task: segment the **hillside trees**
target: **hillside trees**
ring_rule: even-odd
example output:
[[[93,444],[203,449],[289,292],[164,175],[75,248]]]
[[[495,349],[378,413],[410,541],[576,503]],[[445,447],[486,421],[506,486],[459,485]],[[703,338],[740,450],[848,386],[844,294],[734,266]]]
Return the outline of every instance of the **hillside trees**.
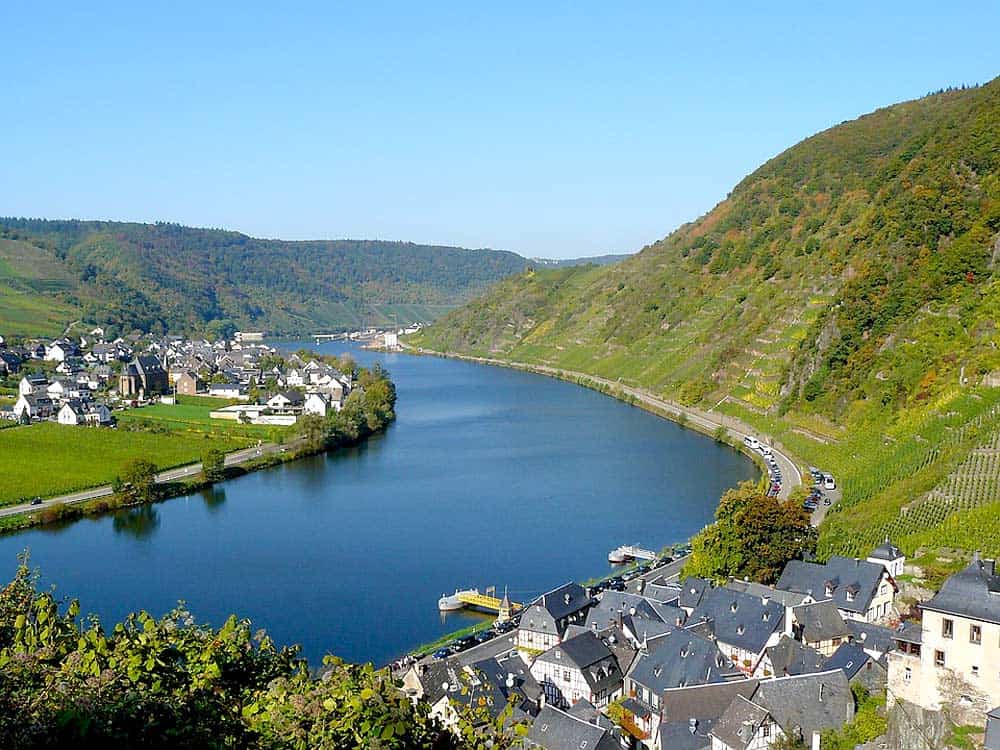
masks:
[[[684,576],[693,575],[719,581],[734,577],[769,583],[776,580],[787,562],[814,551],[816,543],[816,530],[811,527],[809,515],[796,500],[783,501],[768,495],[753,483],[746,482],[723,495],[715,514],[715,522],[709,525],[693,538],[691,560],[685,565]]]

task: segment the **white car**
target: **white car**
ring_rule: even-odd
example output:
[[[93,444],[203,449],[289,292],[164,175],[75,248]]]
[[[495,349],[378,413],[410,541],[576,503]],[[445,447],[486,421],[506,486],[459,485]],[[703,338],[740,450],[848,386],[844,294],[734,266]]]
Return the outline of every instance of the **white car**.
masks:
[[[826,490],[836,490],[836,484],[833,476],[829,474],[825,474],[823,478],[823,488]]]

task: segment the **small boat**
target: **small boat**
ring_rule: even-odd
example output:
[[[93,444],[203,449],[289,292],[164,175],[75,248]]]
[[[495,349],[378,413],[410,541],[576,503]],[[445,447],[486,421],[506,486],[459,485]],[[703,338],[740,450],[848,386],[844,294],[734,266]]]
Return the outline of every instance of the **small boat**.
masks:
[[[479,595],[478,589],[456,590],[454,595],[442,595],[438,603],[439,611],[453,611],[461,609],[466,605],[459,597],[459,594],[475,595]]]
[[[619,547],[608,553],[608,562],[615,564],[620,564],[626,562],[629,558],[624,547]]]

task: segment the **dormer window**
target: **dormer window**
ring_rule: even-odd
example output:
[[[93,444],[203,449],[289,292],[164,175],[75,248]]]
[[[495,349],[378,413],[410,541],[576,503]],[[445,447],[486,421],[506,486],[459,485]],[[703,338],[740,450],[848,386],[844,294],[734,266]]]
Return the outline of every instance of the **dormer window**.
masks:
[[[741,624],[737,627],[736,631],[738,635],[743,635],[745,631],[745,627]]]
[[[738,609],[738,603],[734,600],[731,604],[731,611],[735,613]]]
[[[849,588],[846,593],[846,599],[848,602],[852,602],[856,600],[856,595],[854,591]]]

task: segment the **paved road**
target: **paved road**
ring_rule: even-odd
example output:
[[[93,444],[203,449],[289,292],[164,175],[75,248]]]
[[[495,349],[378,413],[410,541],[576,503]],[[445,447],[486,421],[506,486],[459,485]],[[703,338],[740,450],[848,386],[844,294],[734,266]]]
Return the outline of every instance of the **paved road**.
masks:
[[[771,446],[773,454],[782,474],[783,482],[779,496],[786,500],[794,490],[802,485],[802,476],[798,465],[769,436],[756,432],[750,425],[730,416],[684,406],[657,396],[645,390],[625,385],[620,382],[586,373],[521,362],[510,362],[502,360],[453,354],[447,354],[401,344],[402,348],[421,353],[456,358],[486,364],[510,367],[548,375],[575,378],[584,378],[622,392],[651,407],[679,419],[683,416],[686,423],[699,428],[709,434],[713,434],[719,427],[724,427],[738,444],[742,445],[743,439],[748,436],[756,437],[762,443]],[[755,460],[760,458],[758,454],[754,454]]]
[[[110,484],[86,490],[50,498],[37,505],[26,503],[0,508],[0,518],[26,512],[37,511],[56,504],[74,504],[110,495],[113,491]],[[259,447],[244,449],[228,454],[225,458],[225,466],[236,466],[263,455],[273,454],[282,450],[284,446],[271,443],[267,443]],[[200,473],[202,469],[201,463],[195,463],[162,472],[156,475],[156,483],[161,484],[192,477]]]

